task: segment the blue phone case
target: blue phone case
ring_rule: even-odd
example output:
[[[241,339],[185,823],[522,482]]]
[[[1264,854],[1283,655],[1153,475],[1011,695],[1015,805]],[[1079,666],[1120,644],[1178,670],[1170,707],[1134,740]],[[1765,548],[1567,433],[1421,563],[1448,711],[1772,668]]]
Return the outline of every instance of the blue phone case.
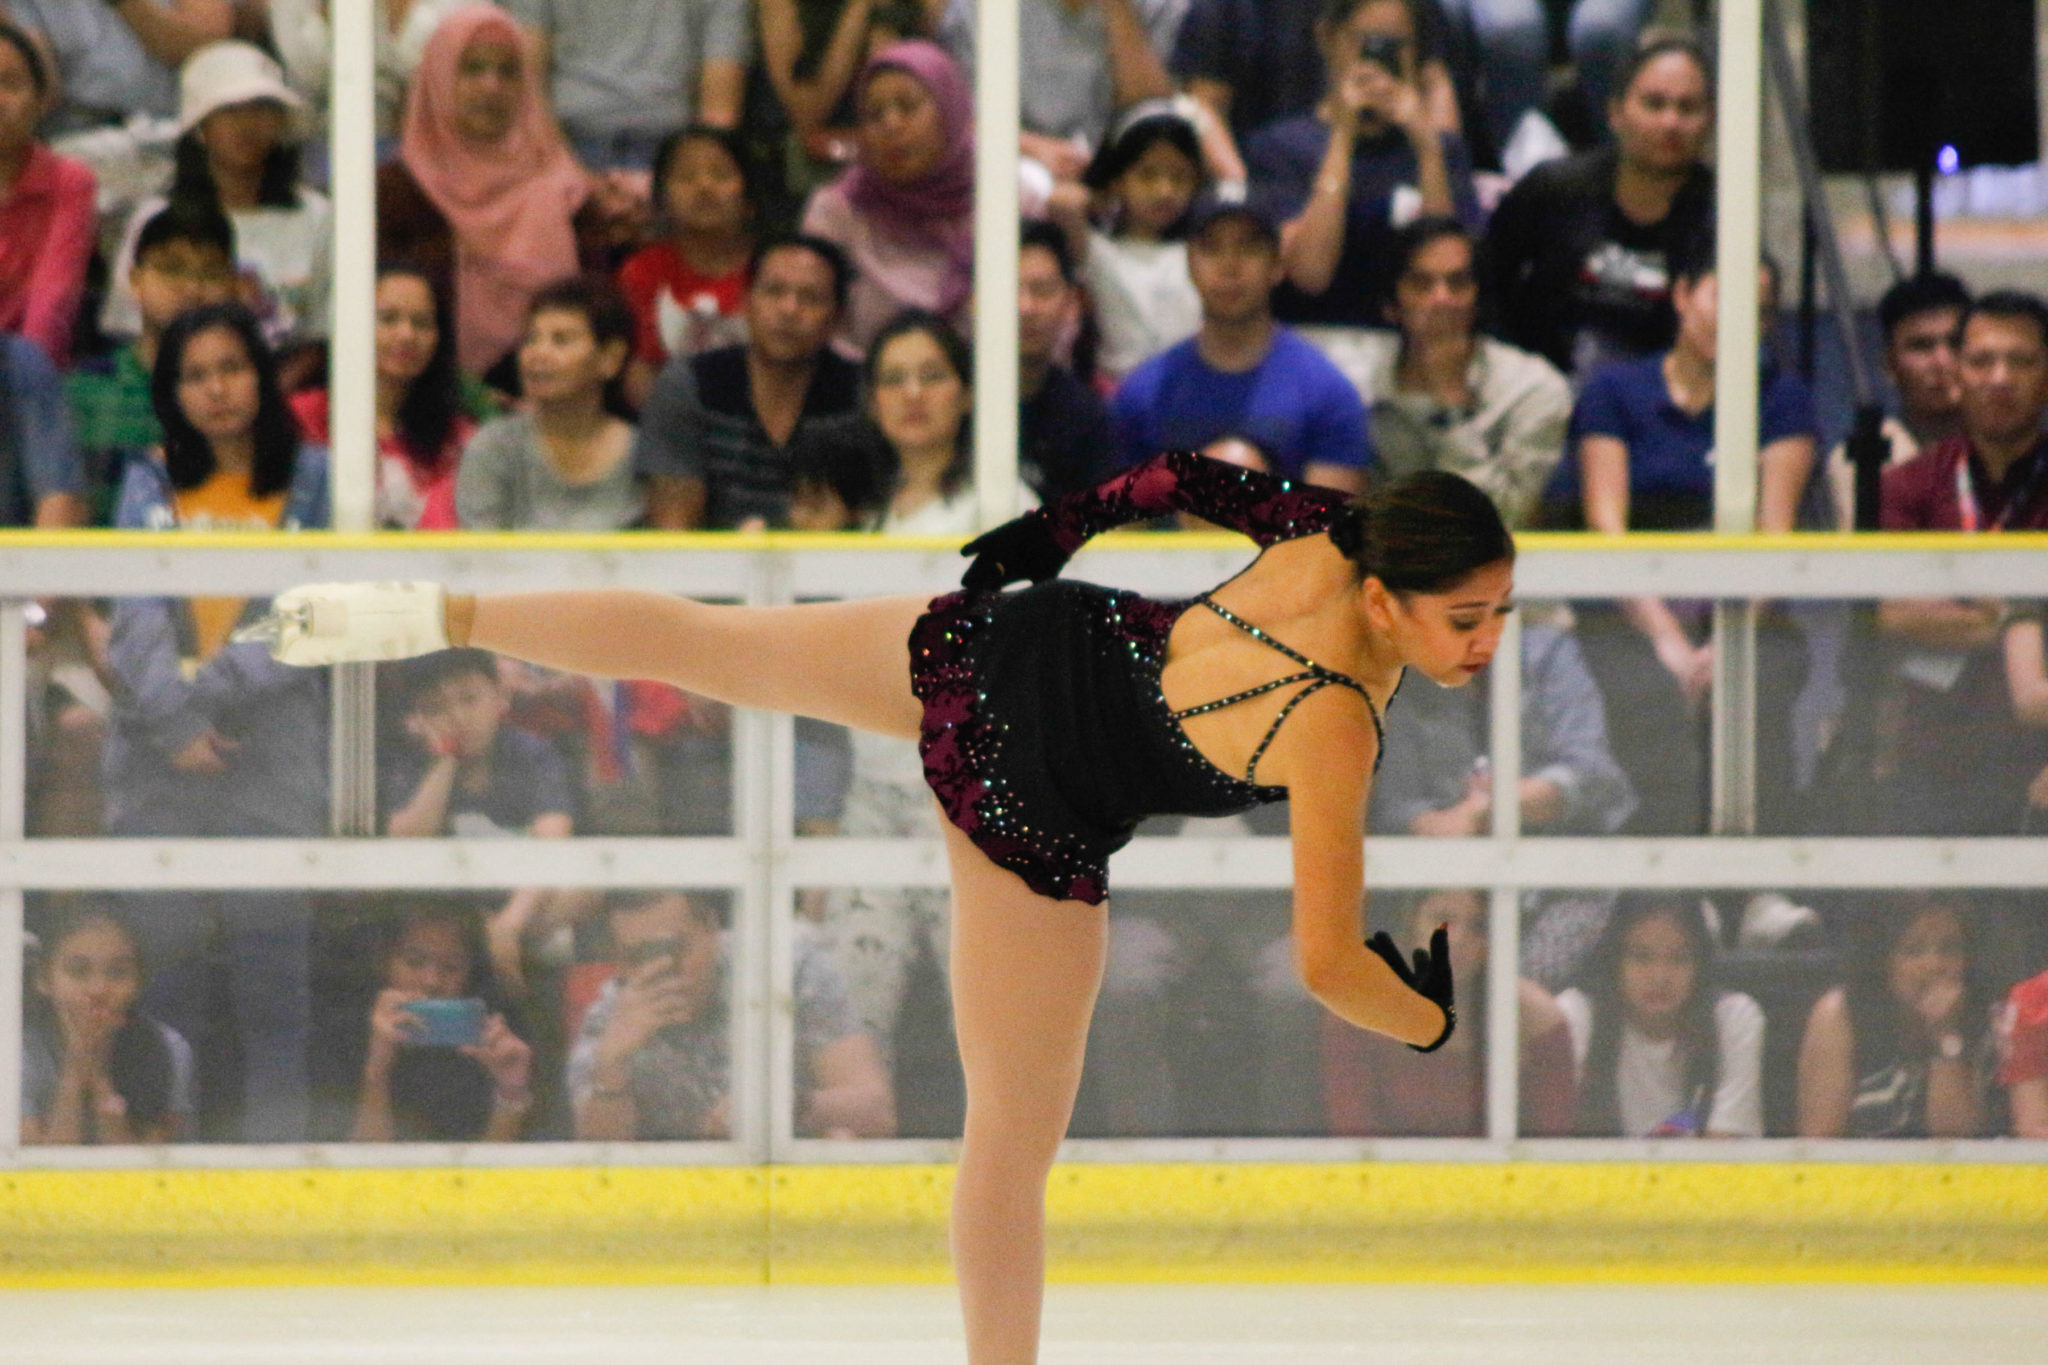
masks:
[[[471,1046],[479,1043],[487,1012],[485,1002],[474,997],[455,999],[426,999],[412,1002],[404,1007],[419,1023],[420,1027],[408,1039],[412,1046],[455,1047]]]

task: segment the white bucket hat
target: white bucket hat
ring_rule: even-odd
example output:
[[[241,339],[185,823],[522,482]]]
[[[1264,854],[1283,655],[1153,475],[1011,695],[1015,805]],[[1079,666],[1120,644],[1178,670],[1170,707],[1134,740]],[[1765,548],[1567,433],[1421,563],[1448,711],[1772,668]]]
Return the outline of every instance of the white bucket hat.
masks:
[[[280,65],[260,49],[239,39],[212,42],[195,51],[184,63],[180,77],[180,133],[190,132],[212,113],[230,106],[266,100],[282,105],[289,117],[292,137],[301,134],[305,105],[303,99],[286,84]]]

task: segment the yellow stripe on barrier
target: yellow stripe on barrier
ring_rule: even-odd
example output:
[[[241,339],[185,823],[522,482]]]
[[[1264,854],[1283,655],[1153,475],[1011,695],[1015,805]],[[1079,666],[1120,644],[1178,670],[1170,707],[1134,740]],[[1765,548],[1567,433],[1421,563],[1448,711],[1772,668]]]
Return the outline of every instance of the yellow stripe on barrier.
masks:
[[[1051,1277],[1063,1282],[1602,1281],[1880,1281],[2048,1283],[2048,1168],[2004,1165],[1588,1163],[1067,1165],[1056,1170],[1048,1193]],[[354,1283],[393,1284],[906,1283],[944,1280],[950,1167],[865,1165],[858,1167],[15,1172],[0,1177],[0,1287]]]
[[[428,551],[586,551],[610,553],[686,549],[713,550],[824,550],[865,552],[957,549],[964,537],[883,535],[839,532],[756,531],[488,532],[483,531],[342,533],[320,530],[269,533],[185,531],[169,542],[160,531],[102,529],[48,530],[0,528],[0,548],[39,550],[92,548],[171,549],[398,549]],[[1841,533],[1829,531],[1781,533],[1637,532],[1611,537],[1582,532],[1524,532],[1514,536],[1519,550],[1566,551],[1646,550],[1733,553],[1760,550],[1830,553],[1884,550],[1970,554],[2048,548],[2048,532],[2018,531],[1992,535],[1931,531]],[[1144,530],[1118,530],[1097,538],[1091,544],[1187,551],[1246,548],[1244,537],[1223,531],[1185,531],[1166,537]]]

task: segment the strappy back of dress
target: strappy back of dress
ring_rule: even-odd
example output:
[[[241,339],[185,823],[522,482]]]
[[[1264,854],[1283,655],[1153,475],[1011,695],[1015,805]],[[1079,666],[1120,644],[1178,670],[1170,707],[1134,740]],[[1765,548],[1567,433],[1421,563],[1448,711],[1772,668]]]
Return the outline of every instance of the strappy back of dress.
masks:
[[[1255,784],[1257,766],[1292,711],[1307,697],[1330,685],[1344,686],[1358,693],[1365,702],[1376,733],[1375,772],[1384,757],[1384,730],[1379,711],[1365,687],[1350,676],[1320,665],[1214,601],[1208,594],[1202,594],[1193,599],[1248,635],[1301,665],[1304,671],[1274,680],[1220,699],[1170,713],[1176,721],[1216,711],[1298,683],[1307,684],[1285,703],[1248,761],[1244,781]]]

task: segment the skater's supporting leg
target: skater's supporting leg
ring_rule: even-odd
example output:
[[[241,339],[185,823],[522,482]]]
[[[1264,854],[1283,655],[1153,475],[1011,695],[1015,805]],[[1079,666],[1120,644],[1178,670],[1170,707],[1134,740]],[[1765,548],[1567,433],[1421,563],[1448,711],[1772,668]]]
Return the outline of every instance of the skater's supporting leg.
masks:
[[[964,1311],[970,1365],[1028,1365],[1036,1360],[1044,1276],[1044,1195],[1051,1166],[1070,1119],[1106,949],[1107,923],[1104,908],[1038,896],[1013,874],[994,865],[950,823],[945,826],[954,890],[951,965],[955,1019],[967,1089],[967,1114],[952,1217],[953,1256]]]

